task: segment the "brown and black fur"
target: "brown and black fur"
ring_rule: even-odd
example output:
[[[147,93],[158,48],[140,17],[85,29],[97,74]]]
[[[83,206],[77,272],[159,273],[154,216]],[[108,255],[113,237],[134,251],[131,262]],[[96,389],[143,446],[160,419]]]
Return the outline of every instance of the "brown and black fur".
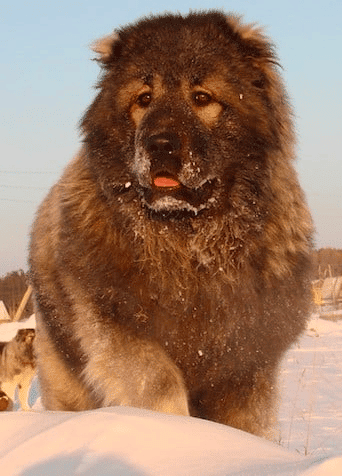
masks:
[[[242,23],[237,17],[211,12],[153,17],[121,29],[93,45],[103,69],[97,97],[87,111],[81,125],[85,142],[78,156],[69,165],[40,208],[33,230],[30,257],[31,275],[35,293],[38,332],[37,339],[38,363],[43,402],[48,409],[81,410],[113,405],[130,405],[159,411],[203,417],[264,436],[273,422],[277,368],[282,356],[305,328],[310,298],[308,273],[312,233],[311,219],[294,170],[294,135],[291,111],[272,46],[259,29]],[[162,188],[153,181],[159,177],[176,180],[177,187]]]

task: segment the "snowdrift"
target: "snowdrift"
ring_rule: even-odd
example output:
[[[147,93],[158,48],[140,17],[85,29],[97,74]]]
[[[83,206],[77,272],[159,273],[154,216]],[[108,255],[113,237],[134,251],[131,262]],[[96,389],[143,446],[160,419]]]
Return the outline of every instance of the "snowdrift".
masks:
[[[76,475],[99,476],[109,475],[130,476],[216,476],[236,475],[265,476],[270,475],[333,476],[342,475],[342,458],[335,458],[328,460],[305,458],[252,435],[215,423],[191,417],[181,417],[125,407],[115,407],[86,412],[17,412],[1,414],[0,465],[2,476],[45,476]]]
[[[29,402],[35,411],[0,412],[0,476],[70,476],[74,475],[99,476],[210,476],[342,476],[342,470],[342,377],[341,370],[342,348],[342,320],[326,321],[313,314],[307,330],[298,344],[292,347],[284,358],[280,381],[281,398],[280,413],[280,446],[228,427],[204,420],[162,414],[124,407],[108,408],[87,412],[46,412],[40,405],[40,391],[37,379],[33,380]],[[35,327],[34,315],[26,322],[4,324],[0,325],[0,341],[10,340],[16,333],[18,328]]]

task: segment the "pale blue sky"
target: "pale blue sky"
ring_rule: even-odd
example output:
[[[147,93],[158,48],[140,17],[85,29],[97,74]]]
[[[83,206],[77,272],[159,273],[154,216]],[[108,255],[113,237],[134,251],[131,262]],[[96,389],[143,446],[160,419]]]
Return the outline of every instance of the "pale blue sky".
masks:
[[[277,46],[283,72],[296,113],[298,134],[298,170],[316,225],[316,246],[342,248],[342,163],[341,159],[342,75],[342,0],[256,0],[208,1],[168,0],[122,1],[95,0],[72,1],[60,0],[54,2],[40,1],[14,0],[0,6],[0,101],[1,107],[0,148],[0,275],[21,268],[27,270],[26,261],[29,229],[36,209],[51,184],[57,179],[65,165],[78,150],[80,139],[77,128],[78,121],[95,94],[93,87],[98,75],[98,65],[90,60],[92,54],[87,47],[93,40],[110,32],[116,27],[153,12],[174,11],[186,12],[190,9],[222,8],[244,15],[245,21],[262,24]]]

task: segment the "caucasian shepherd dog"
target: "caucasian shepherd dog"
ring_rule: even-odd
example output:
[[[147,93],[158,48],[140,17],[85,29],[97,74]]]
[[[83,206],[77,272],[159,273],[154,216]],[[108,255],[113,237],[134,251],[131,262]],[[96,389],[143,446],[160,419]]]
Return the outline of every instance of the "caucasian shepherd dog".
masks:
[[[266,435],[274,417],[277,366],[284,353],[304,329],[310,301],[309,270],[312,223],[294,168],[294,136],[291,112],[273,47],[258,28],[242,24],[239,18],[216,12],[155,16],[120,29],[93,45],[104,72],[97,86],[99,93],[83,117],[81,125],[85,144],[42,204],[33,228],[30,256],[31,275],[35,293],[38,332],[37,341],[38,362],[43,404],[50,410],[83,410],[114,405],[125,405],[184,415],[188,414],[216,421],[260,435]]]

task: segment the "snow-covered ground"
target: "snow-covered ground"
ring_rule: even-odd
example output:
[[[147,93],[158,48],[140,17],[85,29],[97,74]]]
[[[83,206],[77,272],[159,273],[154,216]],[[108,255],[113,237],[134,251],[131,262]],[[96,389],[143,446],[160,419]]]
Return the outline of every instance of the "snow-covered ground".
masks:
[[[36,408],[36,412],[3,412],[0,416],[0,473],[4,476],[55,476],[63,474],[69,475],[172,476],[202,476],[237,475],[262,476],[266,475],[342,476],[342,319],[332,322],[321,319],[314,315],[309,323],[307,331],[296,345],[285,356],[280,373],[279,444],[273,444],[243,432],[200,419],[158,414],[148,411],[119,407],[79,413],[55,412],[45,412],[39,408],[39,392],[36,381],[33,385],[30,400]]]
[[[342,314],[340,313],[341,320],[331,321],[322,319],[317,315],[313,315],[308,325],[307,330],[297,345],[293,346],[286,355],[282,366],[280,383],[281,399],[279,415],[280,431],[279,440],[281,445],[300,454],[321,455],[342,454]]]

